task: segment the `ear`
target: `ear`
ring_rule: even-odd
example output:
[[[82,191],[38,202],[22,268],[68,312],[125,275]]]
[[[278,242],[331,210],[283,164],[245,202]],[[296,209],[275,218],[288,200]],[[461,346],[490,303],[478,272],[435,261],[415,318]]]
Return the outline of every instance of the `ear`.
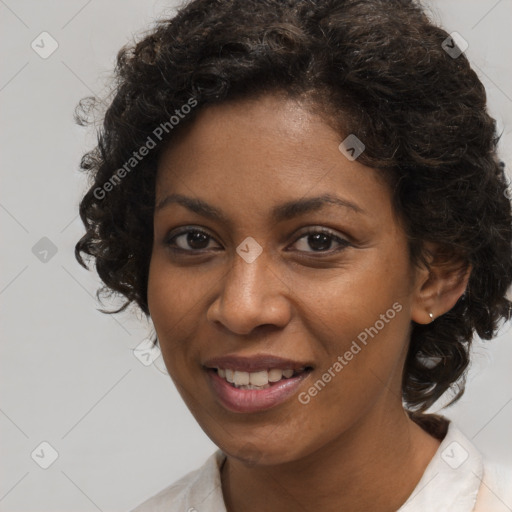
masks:
[[[448,254],[435,244],[427,243],[424,246],[427,256],[428,268],[424,266],[417,269],[414,287],[413,300],[411,312],[413,321],[420,324],[427,324],[452,309],[466,289],[472,268],[470,264],[459,256]]]

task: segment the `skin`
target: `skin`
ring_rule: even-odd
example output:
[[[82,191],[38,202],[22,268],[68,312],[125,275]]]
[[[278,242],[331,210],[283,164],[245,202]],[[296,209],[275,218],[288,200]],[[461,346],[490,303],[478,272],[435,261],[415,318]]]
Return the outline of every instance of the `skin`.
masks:
[[[337,148],[344,137],[303,103],[274,94],[257,98],[233,101],[204,108],[193,123],[182,128],[160,157],[156,188],[156,205],[171,193],[201,199],[223,211],[227,222],[207,218],[175,202],[155,210],[153,247],[148,284],[149,307],[168,372],[199,425],[228,458],[222,469],[222,487],[227,511],[305,510],[395,511],[408,499],[440,443],[409,419],[401,405],[401,378],[412,322],[430,323],[429,311],[437,317],[450,309],[463,292],[468,276],[418,267],[410,262],[406,235],[392,205],[391,190],[378,171],[346,158]],[[305,406],[294,396],[275,408],[256,413],[234,413],[224,408],[212,393],[202,362],[211,357],[232,354],[248,356],[264,353],[313,363],[314,369],[298,390],[304,392],[351,347],[352,341],[398,301],[403,309]],[[356,205],[362,212],[333,204],[276,224],[270,216],[271,209],[283,202],[330,193]],[[186,252],[172,252],[169,239],[183,227],[203,229],[208,235],[191,247],[186,234],[173,241]],[[250,235],[264,249],[256,260],[248,264],[235,250]],[[328,237],[322,250],[304,232],[306,228],[325,228],[345,242]]]

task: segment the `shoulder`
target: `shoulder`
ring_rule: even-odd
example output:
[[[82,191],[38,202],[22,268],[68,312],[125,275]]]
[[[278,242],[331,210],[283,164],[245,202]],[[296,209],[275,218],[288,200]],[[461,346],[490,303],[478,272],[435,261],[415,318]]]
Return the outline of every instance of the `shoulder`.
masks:
[[[474,512],[510,512],[512,509],[512,467],[484,461],[483,475],[476,502]]]
[[[512,472],[510,467],[504,467],[484,459],[479,451],[469,438],[449,420],[443,437],[444,428],[439,430],[437,436],[441,443],[436,453],[428,465],[419,483],[405,504],[400,508],[398,512],[429,512],[433,510],[439,511],[462,512],[512,512]]]
[[[178,509],[187,512],[183,504],[186,497],[189,480],[195,472],[191,472],[181,479],[165,488],[133,509],[131,512],[155,512],[166,511],[171,512]]]
[[[225,455],[218,449],[206,461],[201,467],[188,473],[178,480],[137,506],[132,512],[193,512],[197,509],[203,512],[225,512],[220,477],[220,469],[225,459]]]

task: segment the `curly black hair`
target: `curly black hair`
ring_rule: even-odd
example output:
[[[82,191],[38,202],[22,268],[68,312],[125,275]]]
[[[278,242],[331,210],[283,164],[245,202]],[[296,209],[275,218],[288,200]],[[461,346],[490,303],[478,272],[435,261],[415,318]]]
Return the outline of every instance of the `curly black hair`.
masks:
[[[425,411],[447,390],[457,389],[452,403],[463,394],[471,342],[475,334],[486,340],[496,336],[502,321],[511,319],[511,304],[505,295],[512,282],[512,222],[506,175],[497,155],[498,135],[495,120],[487,113],[485,89],[464,55],[447,32],[433,23],[423,6],[414,0],[194,0],[180,7],[171,19],[161,19],[139,41],[120,49],[112,83],[113,98],[103,116],[97,146],[82,157],[81,168],[91,177],[91,186],[80,202],[80,215],[87,231],[74,248],[77,260],[87,268],[81,253],[95,258],[96,269],[104,284],[97,295],[122,295],[125,303],[114,314],[134,303],[149,317],[147,294],[148,271],[152,248],[156,166],[162,148],[208,104],[279,91],[293,98],[305,99],[343,134],[355,134],[367,146],[357,161],[378,169],[394,184],[394,207],[403,221],[409,241],[412,262],[427,264],[426,241],[442,246],[446,258],[457,258],[472,269],[466,291],[452,309],[426,326],[414,323],[402,383],[404,404],[411,413]],[[85,124],[99,99],[84,98],[76,108],[77,122]],[[439,358],[440,363],[433,367],[424,363],[423,357]]]

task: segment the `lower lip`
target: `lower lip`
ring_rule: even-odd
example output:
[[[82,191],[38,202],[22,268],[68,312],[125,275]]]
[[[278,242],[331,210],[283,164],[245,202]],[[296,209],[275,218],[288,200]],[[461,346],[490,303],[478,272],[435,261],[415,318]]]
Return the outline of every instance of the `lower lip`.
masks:
[[[232,412],[247,413],[262,411],[278,406],[287,400],[291,395],[295,394],[304,379],[308,377],[311,371],[305,371],[298,375],[287,379],[283,379],[275,383],[270,383],[270,387],[259,390],[239,389],[233,386],[224,379],[219,376],[215,370],[208,369],[209,383],[222,405]]]

